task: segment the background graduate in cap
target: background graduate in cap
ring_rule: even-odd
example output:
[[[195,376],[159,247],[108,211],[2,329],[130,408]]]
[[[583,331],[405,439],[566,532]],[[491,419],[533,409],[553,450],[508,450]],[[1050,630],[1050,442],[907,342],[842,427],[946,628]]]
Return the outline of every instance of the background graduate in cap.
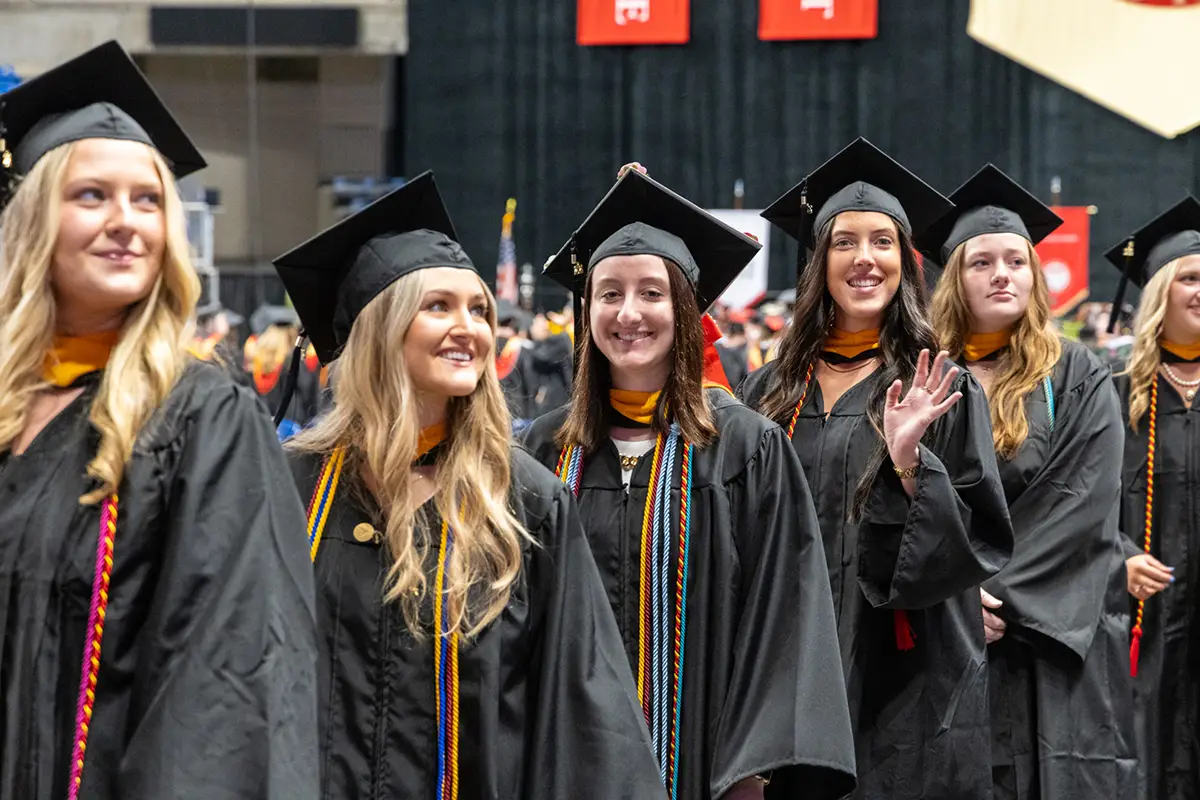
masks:
[[[700,316],[754,256],[760,245],[638,171],[629,168],[544,270],[582,299],[576,338],[579,359],[571,404],[532,423],[525,442],[540,462],[555,469],[579,500],[583,521],[621,631],[666,788],[672,798],[808,797],[839,798],[853,787],[852,741],[837,657],[833,612],[811,499],[799,465],[781,429],[738,403],[725,388],[707,386],[704,377],[705,332]]]
[[[187,354],[200,285],[190,263],[182,210],[173,178],[203,167],[203,160],[120,45],[112,41],[0,96],[0,161],[10,199],[0,219],[0,459],[5,495],[0,507],[0,677],[4,699],[0,728],[0,799],[11,800],[198,798],[313,798],[317,789],[315,617],[312,576],[298,532],[304,513],[266,415],[252,392],[234,384],[225,372]]]
[[[280,441],[285,441],[311,423],[322,409],[322,391],[321,368],[314,349],[299,344],[300,320],[293,308],[281,305],[263,304],[251,314],[249,322],[252,334],[243,345],[244,367],[251,377],[255,388],[268,409],[274,416]]]
[[[1126,537],[1127,590],[1135,600],[1130,658],[1134,687],[1140,797],[1149,800],[1171,800],[1195,796],[1200,786],[1200,754],[1196,738],[1200,729],[1200,676],[1195,661],[1200,643],[1200,575],[1195,555],[1200,547],[1200,517],[1195,506],[1200,493],[1200,434],[1195,396],[1200,383],[1200,202],[1189,196],[1112,247],[1105,256],[1142,292],[1134,324],[1135,340],[1126,369],[1116,379],[1126,421],[1123,479],[1122,529]]]
[[[1129,612],[1119,528],[1120,480],[1112,465],[1119,460],[1124,438],[1119,405],[1108,367],[1079,343],[1061,339],[1051,319],[1048,291],[1034,247],[1062,223],[1052,211],[994,166],[988,164],[949,197],[956,208],[916,238],[919,247],[944,266],[931,304],[935,332],[952,357],[962,360],[984,389],[991,409],[992,437],[1015,535],[1014,557],[981,588],[988,647],[994,798],[1131,799],[1136,798],[1131,685],[1126,678]]]
[[[656,796],[658,779],[616,627],[572,500],[553,475],[511,444],[510,420],[495,368],[496,303],[459,243],[430,173],[424,174],[276,260],[276,266],[323,363],[333,363],[334,406],[321,420],[288,443],[297,484],[310,502],[308,533],[317,576],[322,681],[335,689],[321,699],[323,799],[380,796],[411,798],[624,798]]]
[[[777,359],[748,376],[739,393],[749,405],[785,426],[813,489],[830,572],[848,697],[855,730],[859,783],[854,797],[935,800],[980,800],[991,797],[990,740],[978,586],[1002,567],[1012,552],[1012,532],[991,441],[987,400],[977,382],[937,354],[912,235],[952,208],[948,200],[864,139],[859,139],[838,153],[764,211],[763,216],[798,240],[800,268],[793,322],[782,340]]]

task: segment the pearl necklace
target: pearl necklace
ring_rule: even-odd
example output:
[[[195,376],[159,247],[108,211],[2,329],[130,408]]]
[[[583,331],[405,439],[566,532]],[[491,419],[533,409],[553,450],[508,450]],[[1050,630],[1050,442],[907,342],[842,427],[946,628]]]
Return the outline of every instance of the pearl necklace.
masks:
[[[1168,363],[1162,363],[1162,366],[1168,377],[1175,384],[1186,389],[1185,393],[1185,397],[1189,402],[1195,397],[1196,391],[1196,387],[1200,387],[1200,379],[1188,381],[1183,379],[1174,372]]]

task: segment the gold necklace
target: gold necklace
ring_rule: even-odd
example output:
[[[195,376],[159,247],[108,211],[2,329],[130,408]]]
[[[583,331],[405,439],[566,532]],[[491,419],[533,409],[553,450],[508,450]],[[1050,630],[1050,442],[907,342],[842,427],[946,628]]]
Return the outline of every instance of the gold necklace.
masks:
[[[633,471],[636,467],[641,457],[638,455],[619,455],[621,466],[623,471]]]

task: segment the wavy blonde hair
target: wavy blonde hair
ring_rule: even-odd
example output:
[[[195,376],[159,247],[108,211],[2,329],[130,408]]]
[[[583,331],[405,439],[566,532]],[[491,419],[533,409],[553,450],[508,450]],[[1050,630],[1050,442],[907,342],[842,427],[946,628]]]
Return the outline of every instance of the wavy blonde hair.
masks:
[[[289,441],[289,449],[326,455],[344,447],[343,475],[360,479],[365,471],[375,479],[375,496],[385,516],[385,540],[394,561],[387,572],[385,602],[399,601],[409,630],[418,638],[424,635],[419,609],[430,590],[426,576],[437,557],[441,528],[419,517],[410,487],[410,468],[416,456],[420,431],[417,394],[401,348],[428,286],[426,269],[401,277],[370,302],[358,316],[335,368],[334,407],[318,422]],[[436,467],[434,503],[440,520],[447,520],[455,535],[445,580],[451,629],[471,639],[501,614],[520,572],[523,545],[531,538],[508,506],[511,477],[511,419],[495,372],[494,353],[484,353],[485,371],[471,395],[450,400],[447,413],[448,450]],[[481,280],[488,302],[489,326],[496,331],[496,303]]]
[[[148,147],[163,186],[165,244],[159,273],[148,295],[130,307],[91,408],[89,419],[100,435],[99,447],[86,472],[100,484],[79,500],[92,505],[118,489],[140,432],[174,387],[186,367],[200,282],[191,264],[182,205],[171,171],[157,151]],[[0,216],[0,451],[9,449],[25,427],[31,400],[48,386],[42,376],[43,364],[56,328],[56,304],[52,288],[51,265],[59,228],[63,184],[76,143],[68,143],[49,152],[33,166]]]
[[[1007,368],[998,377],[988,394],[995,452],[1005,459],[1012,459],[1027,438],[1029,429],[1025,411],[1025,398],[1050,375],[1062,352],[1062,345],[1051,320],[1048,290],[1037,252],[1028,244],[1028,259],[1033,278],[1033,284],[1025,313],[1014,329]],[[962,272],[965,265],[967,242],[953,250],[932,297],[931,318],[941,346],[955,359],[961,358],[971,329],[971,318],[962,283]]]
[[[1183,258],[1168,263],[1151,277],[1142,290],[1134,325],[1134,342],[1124,371],[1119,374],[1129,377],[1129,423],[1132,430],[1137,431],[1142,416],[1148,411],[1151,385],[1156,379],[1161,361],[1159,345],[1168,305],[1169,291],[1182,266]]]

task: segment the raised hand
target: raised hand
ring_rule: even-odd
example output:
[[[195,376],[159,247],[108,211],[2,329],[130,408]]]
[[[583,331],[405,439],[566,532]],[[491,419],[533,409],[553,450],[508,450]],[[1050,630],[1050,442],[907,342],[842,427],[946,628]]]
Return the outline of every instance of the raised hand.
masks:
[[[930,369],[928,349],[923,349],[919,356],[913,382],[907,394],[901,401],[902,382],[897,380],[888,388],[883,421],[886,445],[893,464],[899,469],[907,469],[916,465],[919,458],[917,446],[929,425],[949,411],[962,397],[961,392],[948,392],[960,370],[956,366],[945,370],[946,351],[939,352]]]
[[[638,162],[631,162],[624,165],[619,169],[617,177],[619,181],[629,170],[633,169],[643,174],[649,175],[647,169]]]

